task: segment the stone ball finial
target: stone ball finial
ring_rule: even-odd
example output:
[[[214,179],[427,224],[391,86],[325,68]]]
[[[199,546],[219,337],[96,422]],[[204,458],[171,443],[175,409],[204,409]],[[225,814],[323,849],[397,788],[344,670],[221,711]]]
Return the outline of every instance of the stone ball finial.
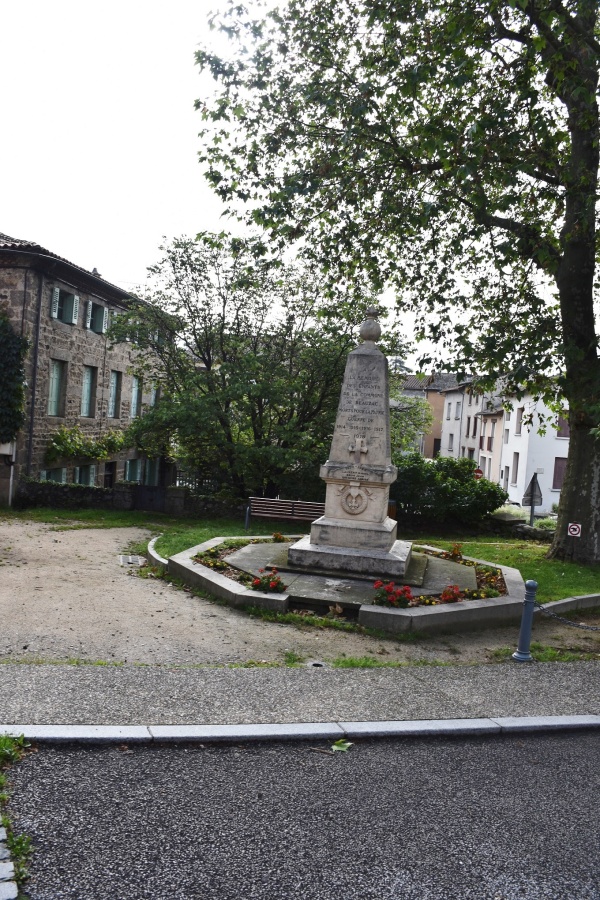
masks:
[[[381,327],[376,320],[379,313],[378,307],[369,307],[366,312],[366,320],[360,327],[360,336],[363,341],[369,341],[376,342],[381,336]]]

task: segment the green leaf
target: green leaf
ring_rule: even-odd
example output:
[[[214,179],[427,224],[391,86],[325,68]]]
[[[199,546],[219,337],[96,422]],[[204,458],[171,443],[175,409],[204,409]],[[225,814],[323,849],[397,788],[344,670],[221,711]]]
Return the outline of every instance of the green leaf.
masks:
[[[333,743],[331,747],[332,751],[347,752],[352,745],[353,747],[353,743],[348,741],[344,739],[340,739]]]

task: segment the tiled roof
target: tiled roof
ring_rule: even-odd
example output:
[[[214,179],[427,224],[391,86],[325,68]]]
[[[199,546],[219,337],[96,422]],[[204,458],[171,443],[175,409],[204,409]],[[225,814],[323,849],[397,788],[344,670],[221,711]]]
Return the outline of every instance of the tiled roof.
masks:
[[[443,391],[456,389],[458,385],[458,381],[455,374],[451,373],[433,373],[430,384],[426,387],[430,390]]]
[[[427,387],[430,376],[422,375],[409,374],[402,380],[402,390],[407,391],[425,391]]]
[[[34,242],[16,238],[0,233],[0,249],[23,251],[43,255],[64,263],[89,277],[93,278],[119,292],[125,297],[129,292],[109,282],[95,272],[92,272],[58,255]]]

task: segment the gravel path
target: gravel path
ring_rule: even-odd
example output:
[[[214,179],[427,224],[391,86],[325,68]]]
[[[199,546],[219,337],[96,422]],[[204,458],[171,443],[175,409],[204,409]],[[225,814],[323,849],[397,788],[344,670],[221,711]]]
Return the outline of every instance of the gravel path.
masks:
[[[409,644],[325,630],[267,623],[249,618],[246,614],[209,602],[157,580],[137,578],[119,563],[119,556],[132,543],[148,539],[148,533],[137,528],[55,530],[55,526],[17,520],[0,520],[0,661],[64,661],[75,658],[82,660],[173,665],[242,663],[252,660],[282,662],[287,649],[305,658],[327,660],[344,655],[358,657],[374,652],[386,660],[437,660],[456,663],[490,661],[492,648],[516,646],[518,628],[512,627],[479,633],[433,638]],[[571,629],[566,639],[552,623],[536,625],[537,640],[556,637],[560,645],[599,651],[598,637]]]

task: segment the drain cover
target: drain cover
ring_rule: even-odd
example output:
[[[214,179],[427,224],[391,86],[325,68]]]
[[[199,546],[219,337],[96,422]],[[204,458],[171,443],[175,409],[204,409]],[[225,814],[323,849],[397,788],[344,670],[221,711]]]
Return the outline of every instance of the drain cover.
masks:
[[[129,555],[121,554],[119,556],[120,566],[136,566],[140,567],[146,565],[147,561],[145,557],[140,556],[136,555]]]
[[[317,660],[310,660],[305,663],[306,667],[315,668],[325,668],[327,667],[325,663],[321,661]]]

